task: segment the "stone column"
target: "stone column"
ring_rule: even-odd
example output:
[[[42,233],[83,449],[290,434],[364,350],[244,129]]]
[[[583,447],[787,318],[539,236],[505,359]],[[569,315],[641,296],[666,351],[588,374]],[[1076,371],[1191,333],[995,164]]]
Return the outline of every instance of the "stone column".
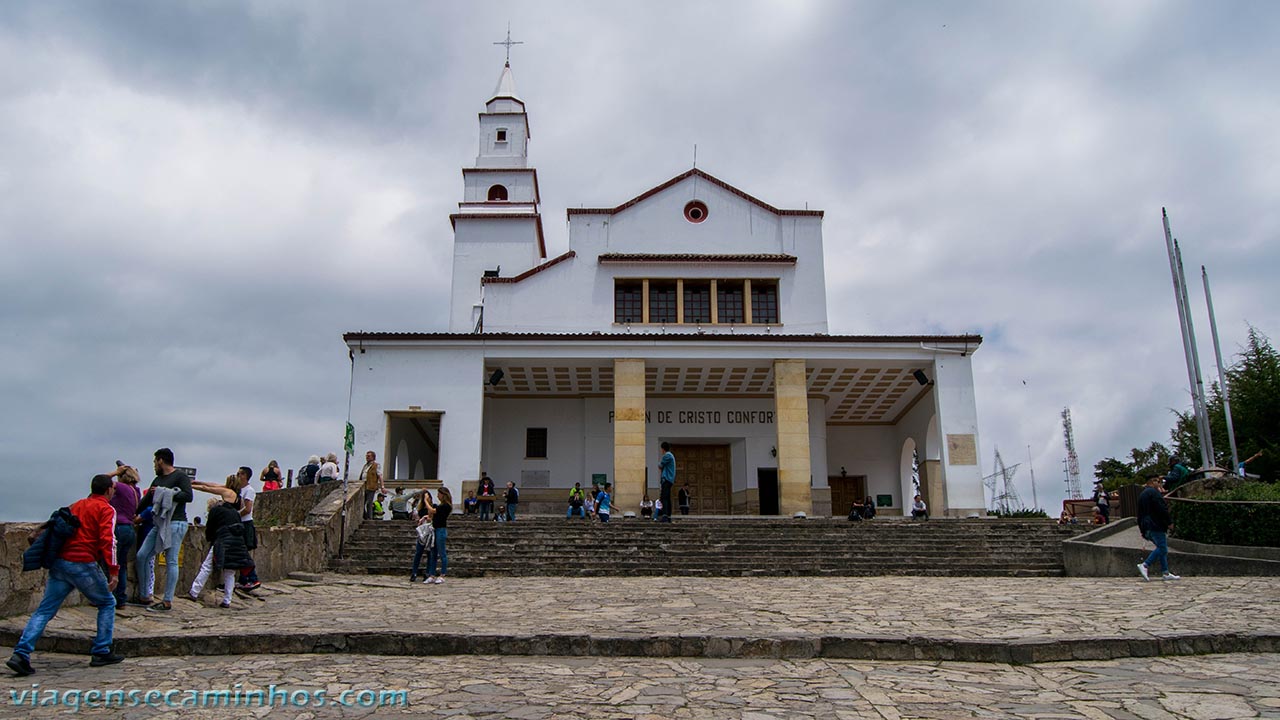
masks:
[[[945,488],[942,477],[941,464],[940,460],[921,460],[920,465],[923,486],[922,490],[926,493],[928,510],[931,517],[947,517],[946,508]]]
[[[645,387],[645,361],[640,359],[614,359],[614,473],[614,501],[620,515],[629,510],[637,512],[645,491],[646,448]]]
[[[802,360],[774,360],[775,409],[777,436],[777,455],[779,486],[779,510],[784,517],[799,511],[812,515],[809,421],[806,379],[806,363]]]

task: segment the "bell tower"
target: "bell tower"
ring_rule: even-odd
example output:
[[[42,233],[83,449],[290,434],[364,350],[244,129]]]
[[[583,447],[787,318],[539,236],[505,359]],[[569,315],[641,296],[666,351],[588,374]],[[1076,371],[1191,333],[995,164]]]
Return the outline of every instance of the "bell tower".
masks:
[[[479,150],[473,167],[463,169],[464,197],[457,213],[449,215],[454,231],[454,249],[449,332],[483,332],[483,277],[510,277],[533,268],[547,257],[538,205],[540,201],[536,170],[528,166],[529,125],[524,103],[517,94],[509,58],[502,70],[497,86],[479,116]],[[513,44],[509,34],[505,45]]]

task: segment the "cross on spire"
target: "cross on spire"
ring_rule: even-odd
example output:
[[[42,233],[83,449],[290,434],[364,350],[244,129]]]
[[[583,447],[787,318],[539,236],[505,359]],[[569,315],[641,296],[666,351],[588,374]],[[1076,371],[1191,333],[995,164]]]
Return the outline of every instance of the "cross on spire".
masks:
[[[522,41],[511,41],[510,23],[509,22],[505,41],[495,42],[492,44],[505,46],[506,50],[506,63],[509,67],[510,55],[510,50],[513,45],[523,44]]]

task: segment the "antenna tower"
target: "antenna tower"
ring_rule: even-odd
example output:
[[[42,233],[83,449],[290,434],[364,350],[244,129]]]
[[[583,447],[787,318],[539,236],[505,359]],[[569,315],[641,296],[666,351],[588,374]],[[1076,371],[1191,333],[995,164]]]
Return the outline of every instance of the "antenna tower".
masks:
[[[1061,415],[1063,422],[1065,445],[1067,453],[1065,464],[1067,491],[1069,499],[1078,499],[1083,497],[1083,491],[1081,485],[1079,463],[1075,447],[1073,428],[1069,406],[1062,411]]]
[[[1012,481],[1019,464],[1007,468],[997,448],[995,452],[995,459],[994,464],[996,472],[984,478],[984,483],[992,495],[992,509],[1005,514],[1025,508]]]

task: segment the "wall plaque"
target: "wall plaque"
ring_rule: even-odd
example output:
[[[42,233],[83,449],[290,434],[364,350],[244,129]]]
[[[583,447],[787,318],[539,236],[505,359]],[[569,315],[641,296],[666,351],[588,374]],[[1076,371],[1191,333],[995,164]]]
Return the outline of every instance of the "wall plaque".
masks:
[[[976,435],[970,434],[947,434],[947,440],[949,465],[957,466],[962,465],[977,465]]]
[[[521,470],[520,488],[550,488],[550,470]]]

